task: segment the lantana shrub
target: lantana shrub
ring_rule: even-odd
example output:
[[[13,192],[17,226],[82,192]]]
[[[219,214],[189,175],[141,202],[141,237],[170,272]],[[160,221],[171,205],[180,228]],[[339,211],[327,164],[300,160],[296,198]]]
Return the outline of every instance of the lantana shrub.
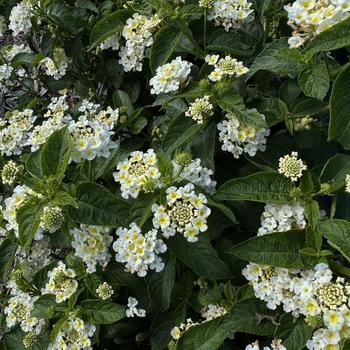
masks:
[[[1,297],[0,348],[7,350],[130,350],[135,349],[168,350],[345,350],[350,349],[350,0],[37,0],[1,0],[0,5],[0,286]]]

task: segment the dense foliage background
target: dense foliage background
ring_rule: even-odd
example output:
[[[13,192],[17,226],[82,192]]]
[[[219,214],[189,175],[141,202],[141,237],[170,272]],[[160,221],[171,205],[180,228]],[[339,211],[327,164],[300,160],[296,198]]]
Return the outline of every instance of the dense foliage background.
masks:
[[[0,0],[0,125],[1,213],[0,218],[1,348],[9,350],[33,349],[147,349],[212,350],[245,349],[259,350],[259,346],[281,350],[324,349],[350,349],[350,283],[350,153],[350,64],[350,0],[296,0],[293,5],[283,0],[184,0],[136,0],[132,1],[100,0]]]

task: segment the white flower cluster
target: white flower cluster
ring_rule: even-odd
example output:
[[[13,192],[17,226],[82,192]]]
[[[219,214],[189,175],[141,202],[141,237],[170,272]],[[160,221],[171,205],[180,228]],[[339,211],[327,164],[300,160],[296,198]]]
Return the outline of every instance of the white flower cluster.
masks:
[[[196,159],[191,161],[186,167],[182,169],[181,165],[180,165],[175,161],[173,161],[174,173],[176,177],[178,173],[180,178],[185,180],[193,184],[202,188],[211,195],[215,192],[217,182],[212,179],[213,174],[213,170],[206,168],[201,165],[201,158]]]
[[[167,238],[176,234],[176,232],[182,233],[189,242],[197,242],[199,232],[205,232],[207,229],[207,217],[210,215],[211,209],[205,205],[207,202],[207,198],[201,193],[197,195],[194,190],[194,184],[188,184],[183,187],[171,187],[166,190],[167,197],[165,205],[154,204],[152,207],[153,214],[154,212],[153,223],[154,227],[161,230],[164,237]]]
[[[209,65],[215,67],[208,77],[211,81],[216,82],[220,80],[225,77],[238,77],[243,75],[248,72],[249,69],[243,65],[243,63],[232,57],[228,55],[224,58],[220,58],[219,55],[206,55],[205,60]]]
[[[258,231],[258,236],[259,236],[274,232],[280,232],[287,231],[293,229],[303,229],[306,225],[304,214],[304,208],[298,203],[291,205],[286,204],[282,205],[274,204],[267,204],[264,209],[261,219],[261,226]]]
[[[85,323],[82,319],[71,314],[68,318],[63,324],[54,342],[49,344],[48,349],[49,350],[92,350],[92,342],[90,338],[95,334],[96,328],[94,325]]]
[[[281,339],[274,339],[271,344],[271,348],[266,346],[262,349],[265,350],[287,350],[285,346],[282,345],[282,343]],[[255,342],[246,346],[245,350],[260,350],[259,342],[257,341],[255,341]]]
[[[144,234],[141,233],[141,230],[136,223],[131,223],[130,228],[119,228],[116,232],[118,239],[113,244],[113,249],[116,253],[115,257],[117,262],[125,263],[126,272],[137,273],[138,276],[142,277],[146,276],[148,269],[151,269],[157,272],[163,271],[164,265],[162,259],[157,255],[165,252],[168,249],[161,239],[157,239],[157,230],[153,229]]]
[[[17,238],[18,236],[18,224],[16,219],[16,215],[19,208],[23,206],[30,195],[36,195],[35,192],[28,187],[24,185],[19,185],[14,188],[12,196],[5,199],[4,203],[5,207],[2,213],[4,219],[7,221],[6,228],[8,231],[13,230]],[[40,230],[38,230],[36,239],[39,239]]]
[[[33,110],[29,109],[26,109],[22,111],[15,110],[10,113],[6,113],[6,120],[2,121],[2,124],[6,127],[0,130],[0,151],[2,155],[10,156],[13,155],[20,155],[27,144],[28,139],[30,134],[29,133],[36,119],[36,116],[33,116]]]
[[[0,65],[0,89],[6,92],[8,91],[8,90],[7,86],[14,69],[13,68],[11,65],[5,63],[5,64]],[[0,124],[1,126],[1,122],[0,120]]]
[[[196,122],[199,124],[203,124],[203,121],[208,117],[212,116],[214,112],[213,111],[213,106],[210,102],[210,100],[209,96],[205,96],[202,98],[198,98],[193,102],[190,105],[188,109],[185,113],[186,116],[191,118]]]
[[[119,38],[117,34],[113,34],[107,38],[104,42],[100,44],[100,49],[103,50],[112,49],[110,50],[117,51],[119,48]]]
[[[257,128],[241,123],[234,114],[228,113],[225,120],[217,125],[218,130],[220,131],[219,135],[219,139],[222,144],[222,150],[230,152],[237,159],[244,153],[248,154],[252,157],[256,155],[257,151],[265,151],[266,147],[267,137],[270,133],[269,129]]]
[[[127,317],[132,318],[136,316],[139,317],[145,317],[146,315],[146,311],[143,309],[135,307],[138,305],[138,302],[136,298],[130,297],[129,296],[127,306],[126,315]]]
[[[48,272],[49,281],[47,283],[45,287],[41,290],[43,294],[51,294],[55,295],[57,303],[60,303],[70,298],[76,291],[78,286],[78,282],[75,279],[76,274],[74,270],[66,267],[66,265],[62,261],[58,261],[58,266],[53,269],[53,270]]]
[[[45,320],[35,317],[31,316],[31,313],[34,308],[34,304],[38,297],[39,296],[31,297],[28,293],[18,292],[17,294],[11,297],[8,301],[7,305],[4,309],[4,313],[6,316],[6,323],[9,328],[11,328],[18,324],[24,332],[34,332],[39,335],[45,323]]]
[[[268,308],[274,309],[281,304],[285,312],[292,312],[295,318],[302,314],[308,319],[316,316],[320,318],[325,327],[316,331],[313,337],[307,344],[308,349],[313,350],[320,350],[327,349],[328,344],[334,346],[329,348],[339,349],[339,344],[342,339],[350,336],[350,311],[349,306],[350,284],[346,283],[344,279],[339,277],[334,281],[332,281],[333,275],[327,264],[321,263],[317,264],[313,270],[305,270],[277,268],[250,263],[243,271],[243,275],[249,280],[253,287],[256,297],[266,302]]]
[[[171,62],[157,68],[155,76],[151,78],[150,83],[151,87],[151,93],[158,95],[164,93],[174,92],[178,91],[182,84],[185,82],[191,71],[192,63],[184,60],[180,57],[178,57]]]
[[[278,172],[286,177],[292,179],[290,180],[294,182],[299,180],[298,179],[302,177],[304,169],[305,170],[307,170],[307,167],[301,159],[298,159],[298,152],[292,152],[291,155],[287,155],[279,159],[279,165]]]
[[[220,26],[224,26],[225,30],[228,31],[232,28],[236,28],[240,26],[244,21],[253,11],[251,2],[247,0],[213,0],[209,9],[208,16],[208,20],[214,20],[216,25]]]
[[[302,46],[306,42],[312,39],[317,35],[349,17],[350,13],[350,2],[347,0],[297,0],[292,4],[285,6],[285,9],[288,13],[289,22],[287,23],[294,29],[292,36],[289,40],[290,47],[294,48]]]
[[[345,192],[350,193],[350,174],[347,174],[345,180]]]
[[[106,228],[99,226],[82,225],[78,228],[73,228],[70,232],[73,238],[71,244],[75,251],[76,256],[80,257],[86,265],[88,267],[86,269],[87,273],[92,273],[96,271],[96,266],[100,265],[104,268],[108,263],[111,256],[108,250],[113,240],[112,236],[108,234],[110,230]]]
[[[128,199],[130,196],[136,199],[141,191],[147,191],[148,187],[152,188],[157,185],[159,185],[159,179],[161,175],[158,169],[158,164],[157,157],[153,149],[149,149],[146,153],[139,151],[132,152],[128,158],[117,164],[117,172],[113,173],[115,181],[121,184],[122,197]]]
[[[16,36],[20,34],[20,33],[27,34],[30,30],[32,26],[31,20],[32,14],[32,6],[28,0],[24,0],[15,6],[11,9],[9,29],[13,31],[13,35]]]
[[[227,310],[223,307],[219,305],[213,304],[209,304],[201,310],[201,317],[205,319],[205,321],[209,321],[214,319],[215,318],[223,316],[227,313]]]
[[[160,19],[157,14],[150,18],[146,16],[136,13],[134,13],[132,18],[128,19],[123,29],[122,34],[126,41],[125,46],[121,47],[120,52],[120,58],[119,62],[123,67],[126,72],[133,70],[134,71],[142,71],[142,62],[145,57],[145,50],[153,44],[152,30],[160,23]]]
[[[53,58],[47,57],[40,61],[40,65],[45,69],[47,75],[51,76],[56,80],[58,80],[62,78],[66,73],[68,66],[72,61],[71,59],[67,57],[65,52],[63,48],[58,48],[54,50],[53,54]]]
[[[186,323],[182,323],[178,326],[174,327],[171,331],[171,335],[174,340],[176,340],[180,338],[182,334],[188,330],[192,327],[200,324],[199,322],[195,322],[190,318],[189,317],[186,321]]]
[[[69,124],[69,129],[73,139],[73,148],[71,156],[71,160],[78,163],[85,159],[90,160],[100,157],[109,158],[111,150],[117,147],[117,143],[111,139],[114,134],[111,127],[107,122],[99,120],[99,116],[96,116],[94,120],[88,119],[87,115],[81,115],[77,121],[72,120]],[[110,107],[107,112],[112,116],[117,118],[118,114],[117,110],[114,112]]]

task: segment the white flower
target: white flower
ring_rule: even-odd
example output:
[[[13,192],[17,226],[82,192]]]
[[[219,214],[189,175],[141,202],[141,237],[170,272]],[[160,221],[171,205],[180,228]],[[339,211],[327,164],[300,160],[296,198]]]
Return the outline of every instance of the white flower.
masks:
[[[10,20],[9,29],[13,31],[13,35],[16,36],[21,33],[26,34],[27,34],[32,26],[31,21],[32,14],[31,11],[31,6],[29,2],[27,1],[23,1],[18,4],[12,8],[10,16]]]
[[[154,227],[161,230],[164,237],[168,238],[177,232],[182,233],[189,242],[196,242],[198,239],[198,233],[207,231],[207,218],[210,214],[210,209],[206,206],[207,200],[205,196],[201,193],[197,195],[194,190],[193,184],[188,184],[183,187],[171,187],[166,190],[167,196],[167,202],[164,206],[155,204],[151,207],[154,214],[153,221]]]
[[[191,118],[199,124],[203,124],[204,119],[213,115],[213,106],[210,102],[209,96],[205,96],[202,98],[198,98],[193,102],[190,104],[189,108],[185,113],[186,116]]]
[[[178,57],[171,62],[157,68],[156,74],[150,81],[151,89],[151,93],[158,95],[164,93],[174,92],[178,91],[182,83],[184,83],[191,71],[192,63],[186,61],[181,58],[182,57]]]
[[[220,58],[216,55],[207,55],[204,60],[210,65],[214,67],[214,69],[208,77],[211,81],[215,82],[220,80],[225,77],[238,77],[243,75],[248,72],[248,68],[243,65],[243,63],[234,58],[229,55],[223,58]]]
[[[210,5],[208,15],[208,20],[214,20],[216,25],[223,25],[227,32],[230,28],[235,28],[239,27],[250,14],[253,13],[252,4],[249,0],[213,0]]]
[[[219,305],[211,304],[209,304],[201,310],[201,316],[206,320],[204,321],[209,321],[215,318],[220,317],[226,314],[227,312],[227,310],[223,307]]]
[[[302,177],[303,173],[303,171],[307,170],[307,166],[304,164],[302,160],[298,159],[298,152],[292,152],[291,155],[287,155],[279,159],[279,167],[278,172],[286,177],[291,179],[293,182],[298,181],[298,179]]]
[[[127,199],[130,197],[137,198],[140,192],[143,191],[147,192],[160,185],[159,180],[161,175],[158,169],[158,162],[157,157],[153,149],[149,149],[146,153],[139,151],[132,152],[128,158],[117,164],[117,172],[113,173],[115,181],[121,184],[122,197]]]
[[[92,350],[92,344],[91,337],[95,334],[96,328],[94,325],[85,323],[83,320],[72,314],[70,314],[68,318],[62,325],[53,343],[49,343],[48,350]]]
[[[127,305],[128,307],[126,311],[126,316],[130,318],[132,318],[136,316],[139,317],[145,317],[146,315],[146,311],[143,309],[135,307],[138,305],[138,302],[136,298],[130,297],[128,299],[128,303]]]
[[[259,151],[265,151],[266,147],[266,138],[270,132],[268,129],[261,128],[257,128],[247,125],[245,125],[239,121],[235,115],[228,113],[225,120],[217,125],[218,130],[220,131],[219,135],[219,139],[222,144],[222,150],[232,153],[234,157],[238,159],[243,153],[248,153],[252,158]]]
[[[323,314],[323,320],[325,325],[329,330],[336,331],[340,331],[342,328],[345,322],[344,318],[341,311],[329,310],[325,310]]]
[[[40,65],[45,68],[46,74],[53,77],[56,81],[57,80],[61,79],[66,73],[68,66],[72,61],[71,59],[67,57],[63,48],[58,48],[54,50],[53,54],[53,58],[51,58],[47,57],[40,61]]]
[[[80,225],[80,229],[78,228],[73,228],[70,232],[73,237],[73,241],[70,243],[75,250],[75,254],[83,260],[87,267],[86,270],[88,273],[92,273],[96,271],[96,266],[100,265],[104,268],[108,263],[111,256],[108,251],[109,248],[113,240],[112,236],[108,234],[110,231],[110,229],[99,226]]]
[[[76,275],[74,270],[67,268],[65,264],[61,261],[59,261],[57,266],[53,270],[48,272],[49,280],[46,285],[42,290],[42,294],[51,294],[55,295],[57,303],[60,303],[70,298],[76,291],[78,286],[78,282],[74,279]]]
[[[125,263],[126,272],[137,273],[139,277],[144,277],[147,273],[148,269],[152,269],[159,273],[164,267],[162,259],[157,255],[165,252],[167,248],[163,241],[161,239],[157,239],[157,231],[153,229],[142,235],[140,228],[135,223],[131,223],[130,228],[119,228],[116,233],[119,237],[113,244],[113,248],[116,253],[115,257],[117,262]]]
[[[117,34],[113,34],[110,36],[102,43],[100,45],[101,50],[105,50],[110,49],[114,51],[117,51],[119,48],[119,37]]]

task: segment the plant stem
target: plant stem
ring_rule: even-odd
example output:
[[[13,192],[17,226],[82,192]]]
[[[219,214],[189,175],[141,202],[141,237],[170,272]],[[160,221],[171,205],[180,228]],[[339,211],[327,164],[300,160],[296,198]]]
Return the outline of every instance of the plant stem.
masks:
[[[203,45],[204,56],[208,55],[207,54],[207,8],[205,8],[204,13],[204,27],[203,42],[204,40]]]

